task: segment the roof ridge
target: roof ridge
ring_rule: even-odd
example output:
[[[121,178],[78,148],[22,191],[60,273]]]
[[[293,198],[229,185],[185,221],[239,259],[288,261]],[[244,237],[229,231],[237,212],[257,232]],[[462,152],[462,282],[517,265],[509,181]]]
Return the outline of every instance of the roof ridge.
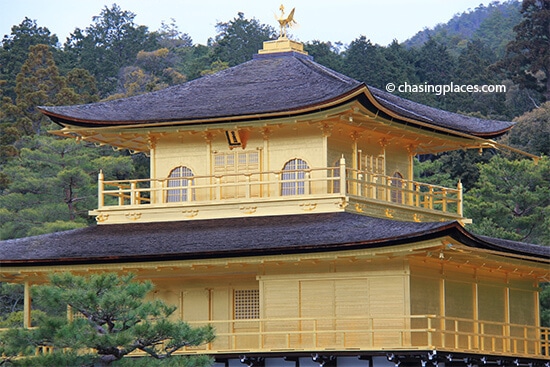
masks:
[[[310,64],[305,66],[307,66],[318,73],[318,74],[327,75],[334,79],[344,83],[350,84],[350,83],[354,82],[358,84],[366,84],[350,77],[348,77],[336,71],[318,63],[312,60],[303,58],[297,59],[304,64]]]

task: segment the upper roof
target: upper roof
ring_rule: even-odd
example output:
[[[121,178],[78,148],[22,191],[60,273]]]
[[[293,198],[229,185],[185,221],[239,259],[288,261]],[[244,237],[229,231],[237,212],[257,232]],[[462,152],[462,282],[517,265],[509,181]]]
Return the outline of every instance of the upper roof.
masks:
[[[546,259],[550,259],[550,252],[548,247],[472,235],[456,222],[430,223],[403,222],[343,212],[335,213],[288,216],[256,217],[170,222],[94,226],[80,229],[25,238],[0,241],[0,266],[20,266],[133,262],[257,256],[377,248],[410,243],[448,236],[468,246],[503,253]]]
[[[93,127],[139,125],[172,122],[176,125],[225,121],[238,121],[271,117],[292,116],[325,109],[357,99],[373,113],[409,124],[417,122],[437,130],[442,128],[486,138],[494,137],[504,133],[514,126],[512,122],[485,120],[448,112],[416,103],[366,85],[314,62],[311,57],[294,52],[287,52],[255,56],[252,60],[214,74],[158,91],[121,99],[84,105],[48,107],[40,107],[41,111],[63,127],[67,125]]]

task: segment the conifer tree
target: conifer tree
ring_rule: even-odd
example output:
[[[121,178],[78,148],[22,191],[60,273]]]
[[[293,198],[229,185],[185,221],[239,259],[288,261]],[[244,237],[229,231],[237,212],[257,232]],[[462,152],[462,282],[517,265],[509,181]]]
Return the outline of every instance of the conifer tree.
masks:
[[[4,359],[15,365],[55,366],[66,365],[109,366],[135,351],[140,351],[157,360],[167,360],[177,351],[186,346],[197,346],[214,340],[214,332],[212,326],[193,327],[182,321],[173,321],[168,318],[177,309],[159,300],[146,300],[146,296],[153,288],[152,282],[138,282],[132,274],[118,276],[116,273],[95,274],[87,277],[64,273],[50,275],[50,284],[34,287],[32,294],[42,300],[47,309],[68,309],[70,317],[45,314],[39,318],[37,327],[32,329],[11,329],[4,333],[0,339],[0,353],[5,355]],[[52,354],[34,356],[37,347],[46,347],[53,348]],[[208,358],[196,359],[194,365],[200,367],[212,364]],[[20,353],[27,355],[22,360],[9,358]]]
[[[389,82],[385,68],[386,64],[382,51],[382,47],[373,43],[364,36],[363,35],[351,42],[344,55],[344,65],[343,70],[345,75],[349,76],[374,87],[383,88],[385,84]]]
[[[101,96],[103,97],[116,92],[117,76],[121,68],[132,64],[139,50],[151,51],[158,48],[157,35],[148,31],[147,27],[138,25],[133,22],[137,14],[124,10],[114,3],[110,8],[105,6],[99,15],[93,17],[93,24],[83,30],[78,28],[71,34],[64,46],[65,53],[74,67],[83,68],[89,71],[97,80]]]
[[[218,33],[214,40],[208,40],[212,45],[212,50],[211,63],[215,61],[222,61],[227,62],[231,67],[247,61],[251,60],[253,55],[257,53],[263,46],[263,42],[275,37],[275,31],[273,27],[262,24],[257,19],[246,19],[243,12],[239,12],[237,17],[230,21],[225,23],[219,22],[216,26]]]
[[[15,99],[15,92],[16,76],[20,71],[23,64],[28,59],[29,47],[39,44],[43,44],[54,47],[58,44],[58,40],[57,36],[51,34],[48,28],[38,26],[35,20],[26,17],[19,25],[12,26],[10,35],[5,35],[1,42],[0,55],[0,80],[5,80],[6,84],[3,88],[3,95]]]
[[[15,90],[17,96],[16,101],[17,106],[26,118],[27,123],[21,123],[22,127],[26,134],[41,134],[44,130],[42,124],[50,124],[47,120],[36,108],[35,106],[56,104],[58,94],[65,86],[65,80],[60,74],[53,58],[53,54],[49,46],[40,44],[39,45],[31,46],[29,50],[29,56],[23,65],[16,79],[17,82]]]
[[[518,84],[523,88],[533,89],[541,92],[546,101],[550,101],[550,1],[546,0],[523,0],[521,12],[523,16],[522,21],[513,29],[516,33],[516,38],[507,45],[506,55],[504,59],[496,64],[501,70],[505,71],[511,76],[513,81]]]
[[[494,237],[544,245],[550,245],[550,188],[547,183],[550,176],[550,161],[547,156],[539,159],[538,163],[525,159],[512,161],[499,156],[494,156],[489,163],[479,165],[480,171],[480,176],[475,188],[466,193],[465,206],[465,216],[473,219],[473,223],[469,229],[476,233]]]

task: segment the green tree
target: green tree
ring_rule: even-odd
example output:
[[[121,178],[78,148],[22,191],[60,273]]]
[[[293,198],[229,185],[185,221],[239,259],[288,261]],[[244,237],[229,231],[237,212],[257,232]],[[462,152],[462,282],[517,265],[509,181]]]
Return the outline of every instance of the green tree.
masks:
[[[380,46],[374,44],[364,36],[363,35],[351,42],[349,46],[344,53],[344,74],[374,87],[383,88],[388,81],[385,77],[385,61]]]
[[[140,50],[151,51],[158,48],[157,35],[149,32],[146,26],[139,26],[134,23],[135,14],[121,9],[118,5],[113,4],[111,8],[105,6],[99,16],[93,16],[93,24],[83,30],[77,28],[68,39],[64,46],[65,51],[69,57],[73,66],[86,69],[96,78],[101,96],[106,96],[116,91],[118,73],[121,68],[133,64],[136,56]]]
[[[429,160],[431,159],[420,161],[415,158],[414,167],[414,179],[419,181],[441,186],[446,187],[456,187],[457,183],[455,179],[447,172],[445,172],[442,161],[438,159]]]
[[[193,46],[193,42],[191,37],[186,33],[182,33],[179,29],[174,18],[171,18],[171,23],[167,24],[164,22],[161,23],[161,28],[156,31],[157,35],[157,39],[160,46],[172,50],[183,48],[188,48]]]
[[[452,82],[457,85],[497,85],[502,84],[498,74],[490,67],[496,59],[493,51],[482,41],[478,39],[465,42],[465,47],[458,56],[456,60],[456,66],[452,73]],[[446,109],[457,111],[464,114],[476,114],[483,118],[489,118],[503,120],[508,120],[514,117],[510,112],[506,105],[506,93],[502,92],[495,92],[491,93],[487,92],[479,93],[451,93],[446,96]]]
[[[512,161],[499,156],[494,156],[489,163],[479,165],[480,171],[480,176],[475,188],[468,192],[465,199],[465,216],[473,219],[471,230],[476,233],[501,238],[536,243],[542,245],[550,245],[550,184],[550,160],[547,156],[539,160],[538,164],[530,160],[518,160]]]
[[[60,139],[50,136],[32,136],[18,141],[19,154],[1,167],[1,172],[7,179],[7,185],[0,195],[0,238],[4,239],[20,237],[86,226],[89,220],[87,212],[97,206],[97,174],[101,168],[106,167],[105,173],[108,179],[125,179],[133,174],[132,157],[112,152],[109,148],[101,149],[68,139]]]
[[[8,315],[18,312],[23,310],[23,286],[19,284],[15,284],[5,283],[1,282],[0,285],[0,323],[5,321]]]
[[[10,329],[1,336],[0,349],[7,356],[12,356],[22,353],[34,365],[52,365],[51,360],[55,359],[55,366],[65,365],[67,360],[74,361],[78,350],[93,350],[94,352],[80,357],[79,363],[94,362],[102,366],[108,366],[135,351],[141,351],[155,359],[162,360],[170,358],[175,352],[186,346],[197,346],[214,340],[214,331],[212,326],[193,327],[182,321],[172,321],[168,318],[176,311],[176,306],[169,306],[159,300],[146,300],[146,296],[153,288],[152,282],[138,282],[132,274],[119,276],[115,273],[106,273],[93,275],[86,277],[64,273],[50,275],[50,285],[34,286],[33,293],[42,300],[49,309],[70,309],[75,317],[70,318],[46,314],[39,316],[37,328],[33,329]],[[42,346],[55,347],[53,356],[32,356],[36,348]],[[212,363],[209,359],[202,359],[201,367]],[[19,364],[19,360],[12,359],[10,363]],[[70,353],[61,349],[70,347]]]
[[[29,56],[23,65],[16,79],[17,82],[15,90],[17,96],[16,101],[17,108],[21,111],[20,128],[27,134],[40,134],[44,132],[44,126],[51,126],[51,122],[36,109],[36,106],[58,104],[58,95],[65,87],[65,79],[61,76],[53,58],[53,54],[49,46],[39,44],[29,48]]]
[[[541,92],[546,101],[550,101],[550,1],[544,0],[523,0],[521,11],[523,16],[521,22],[514,27],[515,37],[507,46],[505,58],[496,64],[496,67],[505,72],[512,80],[523,88],[531,89]]]
[[[544,103],[538,108],[524,114],[515,120],[516,124],[512,130],[502,139],[502,142],[535,155],[541,155],[550,156],[550,101]]]
[[[331,42],[322,42],[318,40],[314,40],[314,41],[306,43],[304,46],[304,50],[308,52],[309,55],[313,57],[316,62],[336,71],[343,72],[343,58],[339,51],[340,44],[333,45]]]
[[[21,131],[17,128],[15,123],[20,113],[19,109],[14,105],[12,99],[8,97],[2,97],[0,100],[0,167],[11,158],[17,155],[17,151],[15,144],[21,135]],[[0,172],[0,193],[5,187],[8,182],[6,177]],[[3,83],[0,80],[0,95],[3,92],[1,88]]]
[[[80,68],[73,68],[65,75],[66,87],[71,90],[75,97],[68,101],[67,98],[62,96],[58,97],[58,101],[62,102],[64,105],[73,104],[83,104],[97,102],[99,98],[96,80],[87,70]]]
[[[422,82],[426,82],[430,84],[449,84],[452,79],[452,70],[454,70],[454,60],[445,46],[430,38],[420,49],[417,57],[416,64],[418,79]]]
[[[487,16],[480,24],[478,29],[473,33],[472,38],[473,39],[482,41],[499,58],[503,57],[508,43],[514,39],[515,34],[513,29],[521,20],[521,3],[517,1],[508,1],[502,3],[494,2],[490,3],[486,9],[489,11]]]
[[[47,28],[38,26],[36,21],[26,17],[19,25],[12,26],[11,30],[11,34],[3,37],[2,44],[0,51],[0,80],[5,80],[6,84],[3,88],[3,94],[15,101],[15,91],[16,77],[28,57],[30,47],[40,44],[44,44],[53,48],[58,45],[58,40],[57,36],[51,34]]]
[[[550,327],[550,283],[544,283],[541,288],[540,296],[541,314],[541,326],[546,327]]]
[[[430,38],[419,49],[413,50],[415,70],[414,75],[419,84],[440,85],[450,84],[454,77],[453,73],[455,69],[455,59],[448,50],[446,46],[438,41],[434,38]],[[416,102],[451,111],[457,112],[447,95],[447,96],[425,93],[415,93],[408,96]]]
[[[275,38],[276,33],[274,28],[270,26],[262,24],[254,18],[250,20],[245,18],[244,13],[239,12],[237,17],[230,21],[225,23],[217,23],[216,26],[218,33],[213,41],[209,41],[212,51],[211,62],[218,61],[228,62],[230,67],[243,63],[252,59],[253,55],[263,48],[263,42]]]
[[[399,44],[397,40],[393,40],[391,44],[381,50],[387,66],[385,67],[386,73],[384,77],[384,82],[386,83],[390,82],[399,83],[406,81],[412,84],[418,83],[415,74],[415,66],[414,64],[415,52],[408,50],[401,44]]]
[[[181,48],[177,50],[177,55],[181,58],[175,67],[181,74],[185,75],[187,80],[192,80],[201,76],[203,70],[210,69],[213,62],[211,56],[211,47],[200,45],[195,45],[192,47]],[[221,62],[220,60],[215,60]]]

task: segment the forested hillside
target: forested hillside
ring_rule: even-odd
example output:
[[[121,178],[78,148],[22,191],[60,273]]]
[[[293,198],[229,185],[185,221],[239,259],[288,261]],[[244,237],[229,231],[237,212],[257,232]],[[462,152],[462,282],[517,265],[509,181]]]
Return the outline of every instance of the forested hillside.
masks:
[[[124,97],[149,92],[194,79],[249,60],[262,46],[263,41],[276,38],[275,28],[241,14],[216,26],[217,32],[206,45],[197,44],[172,22],[154,31],[134,23],[135,14],[116,5],[102,9],[86,29],[76,29],[64,43],[48,30],[47,26],[26,18],[2,39],[0,61],[0,239],[7,239],[81,227],[94,224],[86,213],[97,205],[97,173],[101,168],[109,180],[148,177],[148,158],[142,155],[55,137],[47,131],[60,128],[38,113],[36,106],[77,104]],[[550,139],[549,36],[550,1],[527,0],[490,4],[456,16],[447,23],[430,30],[424,30],[403,44],[395,42],[387,46],[374,45],[367,36],[359,36],[342,49],[322,40],[306,43],[305,48],[319,63],[383,90],[387,83],[418,85],[470,84],[475,85],[506,85],[506,93],[400,93],[401,96],[442,109],[494,119],[515,120],[519,123],[505,138],[505,143],[543,158],[537,163],[518,154],[494,150],[479,152],[461,151],[437,156],[419,157],[416,175],[423,181],[455,186],[458,179],[463,182],[466,193],[466,216],[475,219],[469,229],[477,233],[546,245],[550,245]]]
[[[453,53],[460,54],[469,41],[475,39],[479,40],[498,57],[504,56],[507,44],[514,39],[515,35],[513,29],[521,20],[521,2],[516,0],[515,1],[497,2],[492,2],[488,6],[480,5],[473,10],[467,11],[456,15],[445,24],[440,24],[431,29],[425,29],[419,32],[404,43],[408,47],[420,47],[431,38],[444,45]]]

